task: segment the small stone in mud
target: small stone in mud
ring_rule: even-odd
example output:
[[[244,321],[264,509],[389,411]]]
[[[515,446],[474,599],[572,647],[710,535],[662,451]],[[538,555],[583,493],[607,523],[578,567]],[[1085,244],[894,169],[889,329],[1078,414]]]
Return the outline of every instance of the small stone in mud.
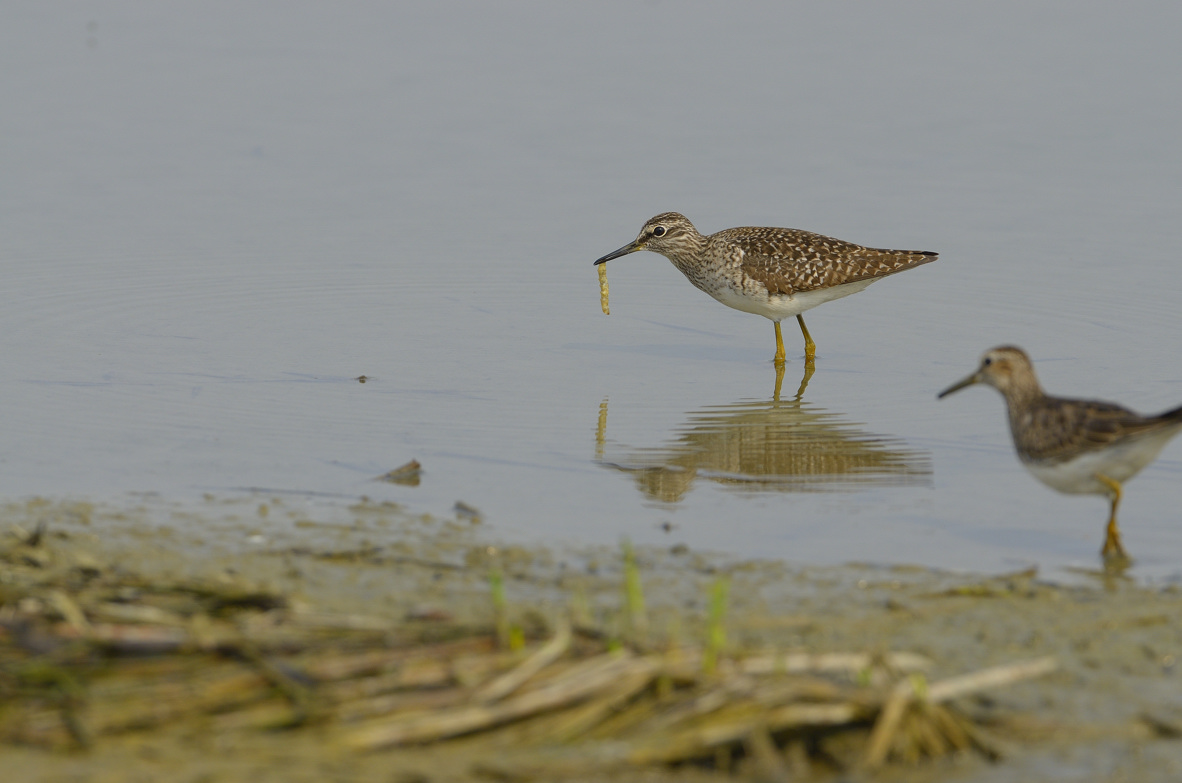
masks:
[[[379,480],[406,486],[419,486],[423,467],[417,460],[413,459],[412,460],[378,477]]]
[[[465,519],[473,524],[479,524],[482,520],[482,514],[478,509],[461,501],[457,501],[454,507],[454,511],[459,519]]]
[[[439,607],[423,606],[421,607],[415,607],[409,610],[406,615],[406,620],[411,621],[434,622],[449,622],[455,619],[453,614]]]

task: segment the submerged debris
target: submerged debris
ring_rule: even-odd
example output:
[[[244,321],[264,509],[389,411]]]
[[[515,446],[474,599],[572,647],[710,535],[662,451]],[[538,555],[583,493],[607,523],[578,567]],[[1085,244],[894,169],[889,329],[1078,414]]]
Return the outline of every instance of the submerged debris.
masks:
[[[422,472],[422,466],[415,458],[408,462],[378,477],[379,480],[406,486],[419,486]]]
[[[480,510],[475,507],[461,501],[457,501],[453,508],[457,518],[476,524],[482,521],[483,516]]]

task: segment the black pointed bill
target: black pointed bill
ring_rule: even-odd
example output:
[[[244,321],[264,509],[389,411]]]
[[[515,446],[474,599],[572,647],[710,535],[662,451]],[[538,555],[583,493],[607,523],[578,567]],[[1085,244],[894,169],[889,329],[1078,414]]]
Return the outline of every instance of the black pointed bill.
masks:
[[[980,372],[978,371],[957,382],[939,393],[937,396],[940,399],[968,386],[974,385],[981,382]]]
[[[644,249],[644,244],[638,239],[596,260],[593,265],[599,265],[611,260],[618,258],[636,251]]]

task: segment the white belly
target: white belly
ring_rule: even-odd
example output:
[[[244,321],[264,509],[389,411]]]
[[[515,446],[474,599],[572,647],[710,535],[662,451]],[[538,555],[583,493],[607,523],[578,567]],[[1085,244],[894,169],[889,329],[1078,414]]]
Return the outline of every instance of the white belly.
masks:
[[[1056,464],[1022,462],[1034,476],[1045,484],[1061,492],[1073,494],[1109,494],[1109,489],[1094,477],[1099,473],[1120,483],[1127,481],[1155,459],[1172,437],[1178,433],[1177,427],[1158,430],[1146,436],[1121,442],[1100,451],[1087,453],[1068,461]]]
[[[787,295],[778,294],[749,297],[741,295],[732,288],[727,287],[717,291],[709,291],[710,295],[718,301],[734,309],[762,316],[777,322],[800,314],[821,304],[859,292],[880,278],[871,278],[864,280],[827,288]]]

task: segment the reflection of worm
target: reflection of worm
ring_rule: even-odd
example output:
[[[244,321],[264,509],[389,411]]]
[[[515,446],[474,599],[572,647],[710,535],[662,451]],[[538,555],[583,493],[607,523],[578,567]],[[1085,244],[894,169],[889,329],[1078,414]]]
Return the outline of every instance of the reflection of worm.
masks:
[[[606,272],[606,264],[601,264],[597,266],[598,271],[600,291],[601,309],[605,315],[610,315],[609,302],[609,290]]]

